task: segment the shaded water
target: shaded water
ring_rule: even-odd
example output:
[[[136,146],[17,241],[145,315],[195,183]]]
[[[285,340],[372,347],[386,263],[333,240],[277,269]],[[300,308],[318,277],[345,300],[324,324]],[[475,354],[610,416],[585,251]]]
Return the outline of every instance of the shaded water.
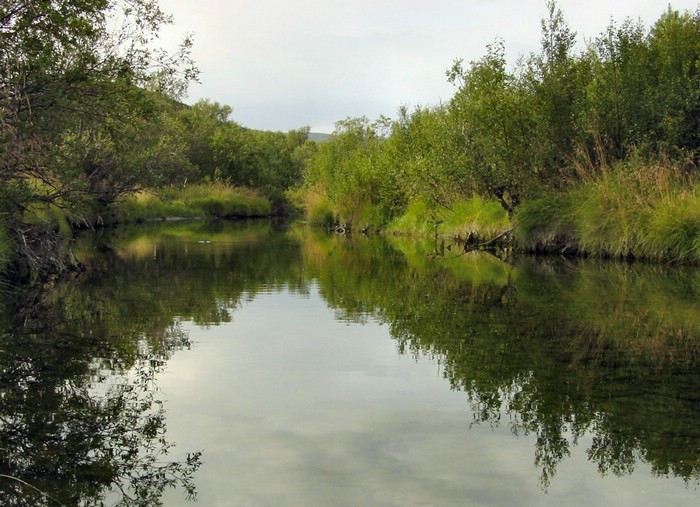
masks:
[[[257,222],[250,224],[161,224],[118,230],[111,236],[92,236],[76,249],[88,269],[79,277],[42,293],[16,290],[5,297],[0,346],[0,475],[0,495],[1,505],[113,504],[132,498],[135,505],[187,505],[186,489],[196,487],[200,505],[437,505],[697,505],[700,498],[700,269],[520,258],[510,266],[488,255],[436,255],[430,244],[392,239],[328,236],[300,228]]]

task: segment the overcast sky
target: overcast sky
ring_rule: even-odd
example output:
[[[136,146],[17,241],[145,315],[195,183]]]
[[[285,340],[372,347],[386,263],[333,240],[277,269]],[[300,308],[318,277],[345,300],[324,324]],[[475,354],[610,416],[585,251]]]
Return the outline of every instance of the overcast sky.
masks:
[[[164,32],[162,42],[167,46],[185,32],[193,32],[195,43],[193,55],[201,72],[200,83],[189,86],[188,104],[204,98],[234,107],[231,119],[249,128],[284,131],[309,125],[314,132],[332,132],[336,121],[349,117],[366,116],[373,120],[383,114],[394,118],[399,106],[435,105],[450,98],[454,88],[446,81],[445,72],[455,59],[476,60],[484,54],[486,45],[498,38],[504,39],[511,64],[520,56],[539,51],[540,20],[546,13],[545,0],[200,0],[160,0],[161,8],[175,16],[175,25]],[[651,25],[668,6],[667,0],[558,0],[567,21],[581,43],[600,34],[612,19],[622,22],[627,16]],[[671,6],[681,10],[696,10],[700,4],[697,0],[674,0]]]

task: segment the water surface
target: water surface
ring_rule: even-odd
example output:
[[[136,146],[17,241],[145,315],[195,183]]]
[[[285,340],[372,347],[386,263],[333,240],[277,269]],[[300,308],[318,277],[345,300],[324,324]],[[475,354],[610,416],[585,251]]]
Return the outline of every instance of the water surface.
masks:
[[[0,361],[0,447],[6,450],[0,473],[17,477],[68,504],[90,504],[103,497],[109,506],[128,496],[143,504],[188,505],[186,487],[195,487],[200,505],[378,505],[382,506],[523,505],[698,505],[700,468],[700,273],[697,269],[527,258],[505,263],[487,254],[462,254],[427,243],[390,238],[340,237],[263,222],[245,224],[162,224],[119,230],[113,235],[90,238],[77,249],[87,272],[45,294],[16,294],[6,302]],[[0,484],[8,505],[20,505],[27,497],[42,501],[25,486],[8,480]]]

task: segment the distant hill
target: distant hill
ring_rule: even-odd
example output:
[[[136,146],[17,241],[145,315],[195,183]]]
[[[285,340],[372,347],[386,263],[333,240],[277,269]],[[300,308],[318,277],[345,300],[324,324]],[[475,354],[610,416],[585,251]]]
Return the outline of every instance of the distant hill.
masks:
[[[320,142],[322,142],[327,140],[332,136],[329,134],[323,133],[309,132],[308,138],[313,141]]]

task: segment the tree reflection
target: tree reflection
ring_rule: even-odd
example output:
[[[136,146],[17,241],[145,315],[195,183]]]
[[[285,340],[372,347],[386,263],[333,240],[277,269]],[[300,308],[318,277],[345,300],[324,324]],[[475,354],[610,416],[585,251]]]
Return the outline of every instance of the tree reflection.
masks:
[[[188,320],[201,325],[214,325],[231,320],[232,309],[242,300],[275,283],[304,290],[298,248],[281,234],[271,235],[271,226],[247,227],[193,223],[154,228],[122,228],[104,237],[95,234],[76,247],[86,269],[77,279],[47,287],[23,288],[3,296],[0,306],[0,340],[0,500],[2,505],[158,505],[165,488],[178,487],[191,497],[195,494],[193,475],[201,463],[199,451],[172,458],[172,446],[166,438],[165,412],[154,378],[174,352],[192,345],[181,323]],[[163,245],[174,240],[173,249]]]
[[[534,461],[546,490],[559,465],[585,437],[588,458],[602,474],[628,475],[641,463],[648,463],[654,475],[674,475],[690,483],[700,481],[700,437],[696,426],[700,415],[700,317],[695,308],[700,296],[700,270],[522,259],[514,266],[476,254],[431,259],[432,245],[375,238],[320,236],[303,229],[280,231],[273,228],[222,230],[179,224],[145,234],[125,229],[92,254],[89,270],[78,280],[34,293],[20,291],[5,299],[0,350],[0,494],[5,505],[56,504],[31,487],[37,488],[67,505],[96,505],[106,502],[128,505],[158,505],[163,489],[176,486],[191,494],[200,457],[197,452],[173,461],[165,434],[165,416],[153,377],[174,351],[191,346],[181,321],[212,325],[234,319],[237,304],[273,287],[305,292],[313,281],[339,319],[366,322],[369,317],[388,324],[400,353],[435,357],[451,387],[465,393],[475,424],[505,425],[516,435],[534,435]]]
[[[75,299],[60,293],[66,286],[48,291],[18,291],[5,297],[3,332],[0,336],[0,405],[0,495],[3,505],[102,505],[107,497],[115,505],[159,505],[162,492],[168,487],[182,487],[189,497],[195,494],[193,475],[200,464],[200,453],[192,453],[179,460],[168,456],[172,445],[166,441],[165,411],[154,384],[154,375],[165,357],[163,350],[171,352],[186,343],[186,338],[176,325],[162,335],[164,347],[157,355],[144,340],[132,347],[141,350],[136,356],[126,359],[120,353],[119,338],[105,335],[100,312],[95,310],[105,302],[96,300],[89,306],[78,309],[71,306]]]
[[[534,463],[540,470],[540,484],[546,490],[559,465],[585,435],[593,439],[586,452],[601,474],[629,475],[640,462],[648,463],[655,475],[672,475],[697,484],[700,480],[700,437],[697,430],[700,408],[697,395],[700,390],[700,316],[695,312],[700,293],[700,273],[696,270],[607,263],[573,263],[521,259],[518,265],[496,270],[493,258],[484,257],[484,265],[466,257],[433,259],[416,252],[415,242],[400,244],[397,251],[378,241],[306,238],[311,242],[321,290],[330,305],[347,318],[366,319],[368,314],[389,324],[401,352],[437,358],[452,388],[466,392],[476,424],[508,425],[514,435],[535,435]],[[319,252],[325,242],[328,254],[321,262]]]

